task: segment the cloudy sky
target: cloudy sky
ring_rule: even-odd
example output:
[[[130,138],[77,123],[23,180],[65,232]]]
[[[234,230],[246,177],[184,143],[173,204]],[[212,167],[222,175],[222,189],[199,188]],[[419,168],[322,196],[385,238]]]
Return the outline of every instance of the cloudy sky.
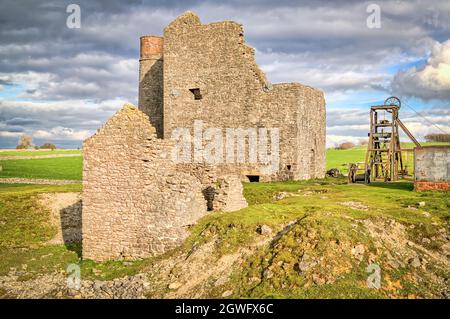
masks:
[[[32,1],[0,0],[0,148],[14,148],[21,134],[31,134],[36,144],[52,142],[63,148],[77,147],[126,101],[137,103],[139,37],[143,35],[162,35],[162,29],[177,16],[187,10],[195,11],[204,23],[225,20],[234,20],[244,25],[246,41],[256,49],[256,59],[272,83],[283,82],[298,82],[320,88],[325,92],[327,104],[327,146],[344,141],[356,141],[368,135],[368,106],[382,102],[389,95],[396,95],[402,98],[401,118],[420,140],[428,133],[450,132],[450,1],[352,1],[250,0],[216,1],[212,0],[92,1]],[[81,7],[81,28],[67,28],[67,6],[73,2]],[[372,22],[373,11],[367,12],[369,4],[377,4],[381,10],[380,28],[369,28],[366,21]]]

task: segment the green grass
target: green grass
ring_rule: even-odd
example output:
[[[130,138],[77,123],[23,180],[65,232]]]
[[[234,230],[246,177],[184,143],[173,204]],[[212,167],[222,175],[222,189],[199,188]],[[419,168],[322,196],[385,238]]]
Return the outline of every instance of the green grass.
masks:
[[[50,212],[40,205],[37,200],[36,195],[45,192],[56,192],[81,191],[81,185],[46,186],[36,185],[0,184],[0,275],[6,275],[12,268],[25,273],[19,280],[27,280],[40,273],[64,270],[69,263],[76,262],[78,258],[76,252],[70,250],[63,245],[46,245],[47,241],[53,238],[56,233],[56,229],[50,222]]]
[[[271,264],[278,266],[280,262],[293,264],[305,247],[297,240],[307,237],[307,231],[313,230],[321,240],[315,249],[317,256],[331,252],[327,249],[329,241],[354,242],[364,243],[369,250],[375,249],[369,239],[354,231],[350,217],[354,219],[373,218],[377,216],[388,217],[403,223],[417,225],[411,232],[412,240],[419,235],[432,236],[438,227],[449,227],[450,192],[432,192],[416,193],[412,191],[412,183],[404,182],[386,184],[376,183],[369,185],[347,185],[344,179],[326,179],[312,181],[265,183],[245,183],[244,190],[250,206],[237,212],[215,213],[206,216],[190,229],[191,234],[182,247],[165,255],[127,263],[112,261],[101,263],[80,259],[81,245],[50,245],[46,243],[55,235],[55,229],[49,222],[49,212],[37,202],[36,194],[47,192],[81,191],[81,185],[48,186],[40,185],[0,185],[0,275],[6,274],[13,268],[18,270],[25,269],[20,280],[27,280],[39,274],[57,271],[65,271],[70,263],[80,264],[82,278],[106,280],[138,273],[156,261],[165,258],[178,251],[188,253],[207,241],[214,240],[216,258],[252,244],[259,236],[255,231],[259,225],[265,224],[277,231],[291,222],[297,220],[297,224],[274,245],[264,246],[248,257],[241,266],[236,268],[228,284],[237,297],[338,298],[386,298],[386,292],[366,289],[364,280],[367,276],[363,266],[353,265],[351,271],[341,276],[331,285],[305,287],[306,280],[291,270],[274,266],[274,277],[257,285],[248,284],[249,278],[260,276],[262,271]],[[358,210],[338,204],[345,201],[358,201],[370,207],[369,211]],[[274,202],[273,196],[282,191],[300,194]],[[404,283],[405,295],[420,288],[410,283]],[[219,288],[213,288],[212,296],[220,297]],[[349,257],[337,255],[333,260],[344,261]],[[423,211],[428,211],[431,217],[425,218]],[[418,205],[421,201],[427,202],[424,208]],[[413,211],[408,206],[417,207]],[[218,291],[216,296],[213,289]]]
[[[341,172],[346,173],[348,172],[347,168],[349,163],[364,162],[367,149],[367,146],[354,146],[356,147],[346,150],[339,150],[331,148],[327,149],[326,154],[326,159],[327,161],[326,166],[327,170],[334,168],[338,168]],[[408,171],[412,174],[414,167],[413,152],[403,152],[404,165],[406,164],[408,168]],[[450,143],[438,143],[436,142],[426,143],[421,143],[422,146],[443,145],[450,145]],[[411,141],[406,143],[401,143],[402,147],[410,149],[414,148],[414,145]]]
[[[49,212],[39,205],[36,199],[35,195],[40,193],[49,192],[81,191],[81,185],[45,186],[10,184],[0,184],[0,249],[27,248],[37,246],[51,239],[54,235],[56,231],[49,222],[50,217]]]
[[[417,193],[412,191],[414,185],[410,182],[401,182],[388,184],[382,183],[348,185],[344,179],[324,179],[326,180],[291,182],[261,183],[245,183],[244,193],[249,203],[249,207],[236,212],[218,213],[212,214],[202,219],[192,228],[192,234],[187,243],[193,245],[203,242],[215,236],[219,236],[219,240],[224,243],[215,251],[219,254],[231,252],[241,246],[250,242],[258,225],[265,224],[272,227],[307,216],[311,217],[318,216],[334,223],[339,223],[344,215],[354,218],[372,218],[378,216],[392,218],[398,221],[418,224],[423,223],[441,222],[448,219],[450,207],[450,192],[433,192]],[[344,206],[338,203],[351,201],[359,202],[369,207],[369,211],[357,210]],[[300,196],[290,197],[277,201],[272,198],[279,192],[298,192]],[[422,201],[427,202],[427,207],[411,210],[408,206],[418,207],[418,203]],[[426,218],[423,214],[423,210],[432,213],[432,218]]]
[[[40,273],[65,270],[70,263],[78,263],[81,267],[82,278],[106,280],[133,274],[141,271],[160,258],[165,258],[178,251],[188,253],[203,243],[214,240],[216,258],[253,244],[258,237],[256,230],[259,225],[268,225],[277,231],[292,221],[300,221],[280,242],[278,247],[271,246],[260,249],[236,269],[229,284],[237,297],[275,297],[302,298],[311,297],[330,298],[341,297],[360,298],[364,297],[377,298],[387,297],[384,292],[365,289],[364,281],[367,276],[364,269],[353,265],[352,271],[338,278],[333,285],[302,287],[305,281],[290,271],[275,267],[276,278],[258,285],[248,285],[248,278],[261,275],[261,271],[269,265],[267,261],[292,263],[302,252],[297,241],[305,236],[304,229],[315,229],[324,241],[317,249],[318,254],[327,252],[327,241],[339,240],[345,242],[362,242],[371,249],[371,241],[353,230],[350,219],[364,219],[378,217],[390,218],[402,223],[416,226],[409,230],[411,240],[424,236],[431,238],[438,228],[449,227],[450,217],[450,192],[430,192],[414,193],[412,182],[381,183],[347,185],[345,178],[335,179],[330,178],[321,180],[268,183],[244,183],[244,194],[249,204],[247,208],[234,212],[208,214],[190,229],[191,234],[182,247],[157,258],[150,258],[125,264],[119,261],[100,263],[80,259],[81,245],[50,245],[46,244],[55,234],[55,229],[49,222],[49,212],[38,204],[36,194],[54,192],[81,191],[81,184],[58,186],[7,184],[0,184],[0,275],[5,274],[12,268],[20,269],[27,268],[23,280]],[[0,177],[13,177],[81,180],[82,157],[68,157],[63,158],[20,160],[10,160],[0,162],[3,167]],[[327,150],[327,167],[339,167],[339,163],[354,162],[365,155],[365,146],[349,150]],[[360,202],[370,208],[366,211],[352,208],[339,204],[350,201]],[[299,194],[275,202],[273,197],[280,192]],[[419,290],[417,285],[405,283],[405,294]],[[418,202],[426,202],[425,207],[419,206]],[[431,214],[429,218],[424,216],[425,211]]]
[[[65,271],[70,263],[80,264],[82,279],[91,279],[107,280],[128,275],[134,275],[157,258],[153,258],[131,262],[125,265],[119,261],[111,261],[103,263],[98,263],[88,260],[81,260],[81,244],[59,245],[51,245],[47,243],[56,235],[56,229],[50,222],[50,212],[39,204],[36,196],[41,193],[58,192],[81,192],[81,184],[59,185],[32,185],[10,184],[0,184],[0,276],[6,274],[13,268],[25,274],[18,280],[28,280],[39,274],[48,273],[55,271]],[[157,257],[164,258],[164,256]]]
[[[256,230],[259,225],[267,225],[277,231],[292,221],[299,222],[275,244],[258,250],[236,269],[229,284],[217,291],[216,297],[220,297],[220,292],[228,289],[233,290],[235,297],[269,298],[385,298],[389,295],[384,291],[371,290],[366,287],[367,274],[362,266],[352,265],[351,271],[340,277],[331,285],[304,287],[307,280],[291,269],[280,268],[279,263],[293,265],[303,253],[302,239],[308,237],[306,230],[314,230],[320,240],[313,251],[318,257],[336,253],[328,248],[328,242],[335,241],[343,243],[363,243],[369,250],[376,251],[373,242],[354,226],[356,220],[380,217],[388,218],[407,225],[416,225],[408,231],[413,241],[422,236],[431,236],[440,228],[449,226],[450,218],[450,192],[431,192],[415,193],[411,182],[386,183],[375,183],[368,185],[348,185],[344,179],[326,179],[313,181],[266,183],[245,183],[244,191],[250,206],[237,212],[215,213],[202,218],[191,230],[191,235],[185,243],[184,250],[191,251],[203,243],[214,240],[216,245],[214,252],[218,257],[234,252],[253,243],[258,236]],[[256,285],[249,283],[249,278],[260,278],[269,265],[273,267],[274,276]],[[370,208],[366,211],[355,209],[339,203],[350,201],[359,202]],[[401,293],[405,296],[418,290],[419,286],[406,282]],[[300,194],[277,201],[272,198],[279,192],[290,192]],[[347,261],[351,263],[348,253],[329,256],[328,260]],[[419,205],[422,200],[426,203],[425,208]],[[424,211],[429,213],[430,217],[425,216]]]
[[[11,156],[30,156],[47,155],[68,154],[80,154],[81,156],[81,150],[53,150],[55,151],[47,150],[1,150],[0,153],[0,157]]]
[[[55,271],[65,271],[70,263],[80,264],[83,279],[96,279],[107,280],[118,277],[135,274],[152,259],[133,262],[126,266],[121,261],[114,261],[103,263],[97,263],[88,260],[84,261],[80,260],[81,248],[80,244],[60,245],[51,245],[46,243],[56,235],[56,229],[50,222],[50,212],[39,204],[36,194],[52,192],[66,192],[81,191],[81,184],[49,186],[42,185],[0,184],[0,275],[6,275],[12,268],[24,273],[18,280],[28,280],[39,274],[48,273]]]
[[[82,176],[82,157],[64,157],[62,158],[29,159],[25,160],[10,160],[0,161],[0,165],[2,166],[2,171],[0,171],[0,178],[32,178],[68,180],[81,180]]]

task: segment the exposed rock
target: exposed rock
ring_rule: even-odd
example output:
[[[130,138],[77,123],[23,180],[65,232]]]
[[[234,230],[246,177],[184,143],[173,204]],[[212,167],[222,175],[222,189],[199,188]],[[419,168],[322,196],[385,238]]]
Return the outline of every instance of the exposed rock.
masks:
[[[341,173],[338,168],[333,168],[329,170],[326,173],[327,176],[336,178],[343,175]]]
[[[312,278],[314,283],[314,284],[318,285],[322,285],[326,283],[326,279],[321,276],[317,274],[313,274]]]
[[[357,260],[362,261],[364,257],[365,248],[364,245],[360,244],[355,246],[354,246],[351,251],[352,254]]]
[[[258,225],[257,231],[260,235],[264,235],[272,233],[272,228],[266,225],[260,225],[259,227]]]
[[[359,210],[366,211],[370,208],[369,207],[359,202],[352,201],[349,201],[345,202],[338,203],[340,204],[349,207],[353,209]]]
[[[408,260],[408,265],[409,263],[412,267],[416,268],[421,266],[421,263],[419,258],[417,257],[413,257]]]
[[[134,299],[139,299],[144,298],[145,288],[147,281],[145,274],[138,274],[134,276],[127,276],[109,281],[89,280],[84,280],[81,277],[81,287],[68,288],[67,276],[65,273],[57,272],[47,274],[39,275],[28,280],[19,280],[19,273],[15,271],[10,271],[7,276],[0,277],[0,289],[5,291],[10,295],[19,298],[65,298],[69,297],[77,299],[86,298],[98,298],[102,299],[107,298]]]
[[[81,217],[82,207],[81,194],[74,192],[66,192],[62,193],[44,193],[39,195],[39,201],[43,206],[48,208],[51,212],[51,219],[52,223],[57,230],[57,235],[49,242],[52,244],[57,244],[80,243],[82,239],[81,231],[82,231]]]
[[[280,192],[274,196],[274,199],[278,201],[279,200],[281,200],[289,196],[289,193],[285,192]]]
[[[172,282],[174,283],[170,283],[168,286],[168,288],[172,290],[176,290],[182,286],[182,284],[178,282]]]
[[[264,277],[265,279],[269,279],[273,277],[274,275],[273,271],[269,269],[266,269],[264,272]]]

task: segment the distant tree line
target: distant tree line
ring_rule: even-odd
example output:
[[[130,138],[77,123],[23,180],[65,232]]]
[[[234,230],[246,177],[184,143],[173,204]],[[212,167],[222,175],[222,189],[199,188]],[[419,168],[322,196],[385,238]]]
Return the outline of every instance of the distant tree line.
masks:
[[[18,146],[17,144],[16,149],[28,149],[33,147],[32,142],[32,137],[28,135],[22,135],[19,139]]]
[[[52,150],[56,149],[56,146],[54,144],[50,143],[46,143],[40,146],[34,145],[33,145],[32,141],[32,137],[24,134],[19,139],[16,149],[32,149],[30,148],[39,149],[48,149]]]
[[[341,150],[351,149],[351,148],[355,147],[355,144],[351,142],[346,142],[339,144],[336,148],[336,149]]]
[[[429,134],[425,136],[425,140],[428,142],[450,142],[450,134]]]
[[[356,145],[355,143],[348,141],[346,141],[339,144],[335,145],[334,149],[341,150],[345,150],[354,148]],[[368,144],[368,140],[366,139],[359,139],[357,143],[357,145],[364,146]]]

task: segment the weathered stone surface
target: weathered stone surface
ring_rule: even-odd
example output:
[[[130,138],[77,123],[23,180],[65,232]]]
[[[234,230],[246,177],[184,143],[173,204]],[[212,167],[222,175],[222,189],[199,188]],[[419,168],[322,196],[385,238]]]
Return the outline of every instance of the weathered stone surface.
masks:
[[[414,148],[415,164],[415,181],[414,185],[416,191],[422,191],[437,190],[444,191],[450,189],[450,146],[429,146],[427,147]]]
[[[272,228],[266,225],[260,225],[259,227],[258,225],[257,231],[259,234],[264,235],[272,233]]]
[[[163,253],[179,245],[188,235],[187,227],[193,224],[207,212],[206,200],[202,192],[205,188],[221,183],[223,187],[213,205],[219,209],[227,210],[240,209],[247,205],[242,193],[242,186],[238,178],[228,177],[218,178],[210,168],[201,165],[197,167],[193,165],[188,169],[173,162],[171,156],[173,145],[172,141],[157,138],[154,127],[150,123],[148,116],[129,103],[119,111],[93,136],[84,142],[82,235],[83,243],[83,258],[96,260],[119,259],[134,259]]]
[[[128,104],[115,115],[92,137],[84,142],[82,237],[83,241],[83,257],[97,260],[138,258],[162,253],[180,244],[188,236],[187,227],[193,224],[209,210],[233,211],[247,206],[240,181],[252,177],[261,181],[278,180],[294,180],[323,177],[325,172],[325,101],[322,91],[296,83],[290,83],[271,85],[255,62],[254,50],[245,44],[241,25],[228,21],[203,25],[195,14],[188,11],[165,28],[164,37],[148,36],[142,37],[139,77],[139,110]],[[218,128],[224,136],[227,128],[279,130],[279,163],[274,171],[267,171],[258,154],[258,161],[216,162],[212,165],[196,160],[176,164],[172,158],[175,145],[171,139],[172,131],[184,127],[194,135],[193,126],[195,120],[203,122],[203,129]],[[250,141],[246,137],[244,145],[249,158]],[[206,138],[198,148],[205,147]],[[269,149],[269,154],[277,150]]]
[[[139,107],[150,117],[159,135],[169,139],[176,128],[189,128],[192,135],[194,120],[202,120],[205,128],[243,128],[278,128],[280,132],[280,162],[277,172],[266,173],[260,160],[257,164],[250,164],[248,160],[244,163],[217,163],[218,175],[238,174],[242,180],[247,180],[246,176],[255,175],[260,176],[260,181],[279,180],[295,180],[325,177],[325,101],[322,91],[297,83],[269,84],[265,75],[255,62],[254,49],[245,44],[242,26],[236,22],[226,21],[203,25],[194,13],[186,12],[164,29],[164,38],[148,36],[141,39],[141,51]],[[194,90],[198,90],[201,99],[195,98]]]
[[[360,244],[355,246],[354,246],[351,251],[353,257],[360,261],[362,261],[364,257],[365,249],[364,245]]]
[[[218,210],[227,212],[234,211],[247,207],[248,205],[244,197],[242,196],[243,192],[243,188],[242,184],[240,180],[237,176],[227,176],[218,179],[216,184],[217,186],[217,194],[214,203],[214,210]]]
[[[186,227],[194,222],[206,213],[206,204],[201,192],[202,186],[198,179],[190,174],[176,171],[169,158],[171,145],[169,141],[158,139],[146,115],[131,105],[127,105],[115,115],[92,137],[84,142],[83,197],[82,227],[83,231],[83,258],[102,260],[114,258],[137,258],[161,253],[178,245],[187,235]]]
[[[56,272],[34,276],[32,279],[25,280],[21,279],[19,272],[13,270],[4,276],[0,276],[0,289],[4,292],[8,298],[18,298],[37,299],[48,298],[101,299],[145,299],[144,293],[149,284],[145,274],[137,274],[133,276],[127,276],[108,281],[90,280],[81,279],[80,287],[69,288],[67,274],[60,272]]]
[[[439,182],[419,181],[415,181],[414,184],[414,190],[417,191],[445,191],[450,189],[450,182]]]
[[[44,193],[39,195],[40,203],[45,207],[49,208],[51,212],[51,216],[52,224],[56,227],[57,231],[56,236],[48,243],[55,244],[61,244],[82,243],[82,223],[81,216],[82,210],[81,193],[76,193],[68,192],[66,193]]]

